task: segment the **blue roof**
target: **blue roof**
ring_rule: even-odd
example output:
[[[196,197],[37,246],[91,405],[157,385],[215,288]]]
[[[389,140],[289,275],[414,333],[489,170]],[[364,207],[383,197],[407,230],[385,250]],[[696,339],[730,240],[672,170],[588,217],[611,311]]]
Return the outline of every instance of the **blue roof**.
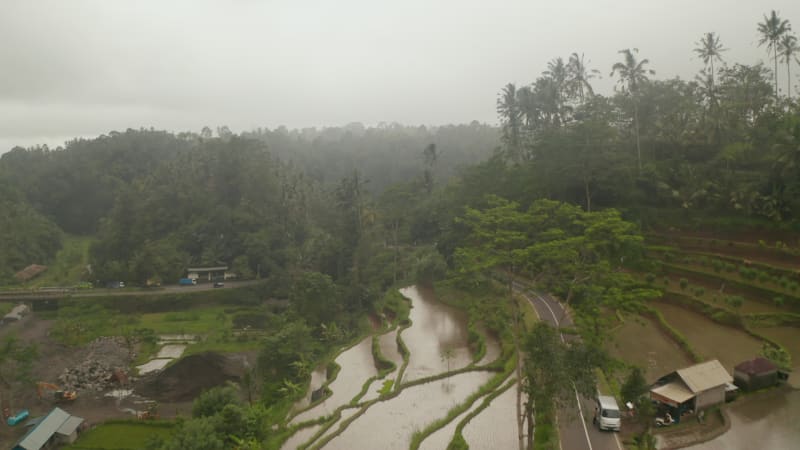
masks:
[[[57,407],[52,410],[15,445],[14,450],[38,450],[45,446],[53,435],[72,418],[78,420],[78,424],[84,420],[73,416],[63,410]],[[72,420],[70,426],[76,421]]]

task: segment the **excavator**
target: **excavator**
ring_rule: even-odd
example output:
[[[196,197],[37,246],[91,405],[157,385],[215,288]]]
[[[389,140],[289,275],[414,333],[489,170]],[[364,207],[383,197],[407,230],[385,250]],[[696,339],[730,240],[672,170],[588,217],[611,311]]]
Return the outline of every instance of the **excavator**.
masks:
[[[74,391],[68,391],[62,390],[57,386],[51,383],[44,382],[40,381],[41,382],[37,382],[37,390],[38,398],[42,399],[45,391],[53,391],[53,396],[52,398],[56,401],[74,401],[77,397],[77,393]]]

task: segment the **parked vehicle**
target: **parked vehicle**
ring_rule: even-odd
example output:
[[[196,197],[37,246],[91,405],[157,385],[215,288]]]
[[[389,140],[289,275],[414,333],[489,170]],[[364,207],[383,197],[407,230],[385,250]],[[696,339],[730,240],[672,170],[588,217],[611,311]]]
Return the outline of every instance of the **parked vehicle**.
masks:
[[[188,278],[181,278],[179,281],[179,285],[183,286],[187,286],[196,285],[197,283],[198,282],[194,279]]]
[[[621,416],[619,408],[614,397],[599,395],[596,400],[596,405],[594,423],[602,430],[608,430],[619,431],[621,424]]]
[[[123,288],[125,287],[125,283],[122,281],[111,281],[106,284],[106,287],[110,289]]]
[[[224,282],[220,281],[215,281],[213,285],[214,288],[219,288],[224,287]]]

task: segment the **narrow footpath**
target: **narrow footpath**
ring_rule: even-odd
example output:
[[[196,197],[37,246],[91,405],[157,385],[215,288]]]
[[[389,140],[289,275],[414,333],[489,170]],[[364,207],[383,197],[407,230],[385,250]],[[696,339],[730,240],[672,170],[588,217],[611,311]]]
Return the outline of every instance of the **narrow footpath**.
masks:
[[[622,450],[622,446],[616,433],[601,431],[592,424],[592,419],[594,407],[592,399],[583,398],[575,391],[575,406],[567,410],[561,410],[558,414],[558,422],[561,450]],[[570,327],[574,324],[562,304],[547,294],[539,293],[519,283],[514,283],[514,289],[530,302],[540,319],[558,329],[562,326]],[[565,336],[559,332],[562,341],[580,338],[576,336]]]

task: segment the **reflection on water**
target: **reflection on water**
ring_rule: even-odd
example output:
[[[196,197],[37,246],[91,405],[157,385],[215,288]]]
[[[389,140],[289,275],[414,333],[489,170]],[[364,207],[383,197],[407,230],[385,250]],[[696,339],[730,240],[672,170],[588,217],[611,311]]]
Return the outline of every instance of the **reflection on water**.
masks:
[[[309,388],[304,398],[294,404],[293,410],[296,411],[306,407],[312,402],[311,399],[313,392],[321,388],[326,380],[327,369],[325,365],[323,365],[316,368],[311,374],[311,379],[309,384]]]
[[[516,418],[516,385],[505,391],[491,402],[488,407],[475,417],[467,424],[462,433],[471,450],[515,450],[519,447],[517,438],[518,432]]]
[[[350,402],[361,390],[363,384],[369,378],[377,374],[371,350],[372,337],[369,336],[338,356],[335,361],[342,367],[336,379],[329,386],[333,394],[323,402],[315,407],[296,416],[290,423],[294,424],[299,423],[333,413],[335,409]]]
[[[800,425],[797,420],[800,416],[800,391],[792,391],[788,389],[778,389],[757,394],[756,397],[742,399],[737,403],[730,405],[728,412],[731,422],[731,429],[721,436],[709,442],[690,447],[689,448],[698,450],[795,449],[800,448]]]
[[[445,379],[407,388],[396,397],[390,400],[376,403],[357,419],[340,435],[328,443],[324,448],[330,450],[372,449],[393,450],[407,449],[412,435],[416,431],[424,429],[431,422],[446,415],[448,410],[465,399],[493,376],[491,372],[468,372]]]
[[[452,370],[466,366],[472,361],[468,347],[466,317],[462,312],[434,300],[432,293],[424,289],[413,286],[400,290],[401,294],[411,300],[413,306],[409,315],[414,325],[403,331],[401,335],[410,352],[409,364],[404,375],[404,382],[435,375],[448,370]],[[451,353],[449,358],[442,357],[447,353]]]
[[[485,365],[493,362],[501,356],[501,347],[498,339],[487,331],[485,327],[481,327],[479,332],[484,336],[485,346],[485,353],[482,359],[478,363],[478,365]]]

